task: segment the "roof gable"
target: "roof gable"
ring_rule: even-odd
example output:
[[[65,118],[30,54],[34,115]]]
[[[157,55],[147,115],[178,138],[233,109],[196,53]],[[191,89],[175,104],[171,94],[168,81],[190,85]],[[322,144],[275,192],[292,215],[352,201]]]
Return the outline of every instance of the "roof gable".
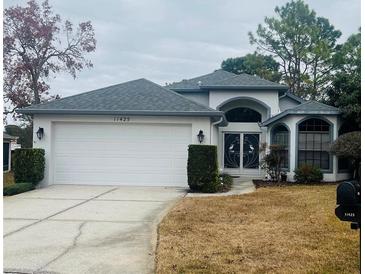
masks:
[[[26,114],[39,113],[94,114],[112,114],[123,113],[152,115],[153,114],[166,114],[173,113],[177,115],[190,114],[198,115],[199,114],[209,116],[220,116],[220,112],[199,104],[183,96],[145,79],[139,79],[87,92],[63,98],[46,103],[35,105],[20,110],[17,112]]]
[[[188,89],[199,90],[201,85],[209,85],[215,82],[229,78],[236,76],[236,74],[219,69],[211,73],[197,77],[185,80],[167,85],[165,87],[174,90],[181,90]]]
[[[319,115],[337,115],[341,114],[340,110],[338,108],[321,103],[314,101],[308,101],[304,103],[303,103],[292,108],[286,110],[272,117],[261,123],[262,126],[267,126],[276,121],[288,115],[298,114]]]
[[[200,88],[223,88],[256,89],[282,89],[287,90],[288,86],[266,80],[254,75],[251,75],[243,73],[226,79],[216,81],[210,84],[203,84]]]
[[[278,98],[281,99],[286,97],[291,99],[299,103],[302,103],[307,102],[305,100],[299,97],[288,91],[286,92],[281,96]]]
[[[331,106],[315,101],[308,101],[306,102],[301,104],[291,109],[296,112],[305,111],[339,111],[339,109],[335,107]]]

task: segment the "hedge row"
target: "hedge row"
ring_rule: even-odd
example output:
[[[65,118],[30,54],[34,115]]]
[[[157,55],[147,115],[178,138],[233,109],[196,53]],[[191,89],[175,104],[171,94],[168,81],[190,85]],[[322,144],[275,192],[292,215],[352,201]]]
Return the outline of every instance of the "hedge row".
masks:
[[[44,155],[45,155],[44,149],[16,149],[13,156],[14,158],[14,164],[13,168],[15,181],[17,183],[31,183],[34,185],[38,184],[44,177],[45,159]]]

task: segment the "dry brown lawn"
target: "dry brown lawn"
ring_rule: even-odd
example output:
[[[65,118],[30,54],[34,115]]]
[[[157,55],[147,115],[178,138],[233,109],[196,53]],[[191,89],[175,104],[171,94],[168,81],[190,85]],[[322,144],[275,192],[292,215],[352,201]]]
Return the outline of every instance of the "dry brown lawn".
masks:
[[[350,230],[350,224],[339,221],[334,214],[336,185],[323,185],[321,186],[295,186],[260,188],[254,193],[244,195],[227,197],[197,198],[185,198],[166,216],[160,225],[156,261],[157,273],[331,273],[359,273],[359,230]]]

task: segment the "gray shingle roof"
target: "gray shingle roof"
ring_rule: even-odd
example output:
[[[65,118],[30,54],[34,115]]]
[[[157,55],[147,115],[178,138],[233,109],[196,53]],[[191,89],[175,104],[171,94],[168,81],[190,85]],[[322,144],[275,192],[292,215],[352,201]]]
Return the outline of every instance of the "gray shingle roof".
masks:
[[[280,95],[279,99],[282,98],[287,97],[292,99],[300,103],[303,103],[307,101],[295,95],[291,92],[288,91],[286,92],[281,96]]]
[[[139,79],[91,91],[49,102],[32,106],[18,110],[19,113],[29,114],[52,113],[77,114],[118,114],[141,115],[169,115],[180,116],[222,116],[223,113],[197,103],[188,99],[183,96],[145,79]]]
[[[237,89],[278,89],[287,90],[288,86],[273,82],[260,78],[260,77],[243,73],[238,75],[221,80],[217,80],[209,84],[202,84],[200,88],[207,89],[218,89],[222,88]]]
[[[260,90],[273,89],[286,90],[289,88],[287,86],[283,85],[263,79],[257,76],[246,74],[241,74],[237,75],[233,73],[225,71],[221,69],[215,71],[212,73],[190,79],[170,84],[165,87],[167,88],[181,92],[202,91],[212,89],[251,89]]]
[[[219,69],[211,73],[197,77],[191,79],[183,80],[179,82],[171,83],[165,87],[174,90],[198,90],[200,89],[200,85],[209,85],[215,82],[229,78],[236,76],[236,74]]]
[[[272,117],[261,123],[262,126],[267,126],[276,121],[288,115],[302,114],[306,114],[306,115],[310,114],[317,115],[315,114],[330,115],[338,115],[341,113],[339,109],[335,107],[314,101],[308,101],[306,102],[301,104],[290,109],[288,109]]]

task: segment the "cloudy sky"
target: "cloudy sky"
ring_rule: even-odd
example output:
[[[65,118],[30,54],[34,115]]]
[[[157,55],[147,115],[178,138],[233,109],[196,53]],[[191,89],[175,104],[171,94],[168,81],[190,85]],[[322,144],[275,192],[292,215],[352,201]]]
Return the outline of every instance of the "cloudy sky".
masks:
[[[56,79],[50,79],[51,92],[61,94],[62,97],[98,88],[139,78],[146,78],[160,84],[168,82],[177,81],[208,73],[220,67],[221,61],[229,57],[237,57],[254,51],[255,47],[249,44],[248,32],[256,30],[258,24],[263,22],[265,16],[273,16],[275,6],[285,4],[287,0],[250,0],[183,0],[91,0],[85,1],[69,0],[49,0],[56,13],[60,14],[63,19],[68,19],[75,23],[91,20],[95,30],[97,42],[97,50],[89,56],[95,67],[81,72],[75,80],[67,74],[58,75]],[[343,33],[341,41],[345,40],[351,34],[357,31],[360,25],[360,0],[306,0],[310,7],[316,11],[318,15],[328,18],[333,25]],[[5,0],[4,7],[20,4],[24,5],[26,1],[17,1]]]

